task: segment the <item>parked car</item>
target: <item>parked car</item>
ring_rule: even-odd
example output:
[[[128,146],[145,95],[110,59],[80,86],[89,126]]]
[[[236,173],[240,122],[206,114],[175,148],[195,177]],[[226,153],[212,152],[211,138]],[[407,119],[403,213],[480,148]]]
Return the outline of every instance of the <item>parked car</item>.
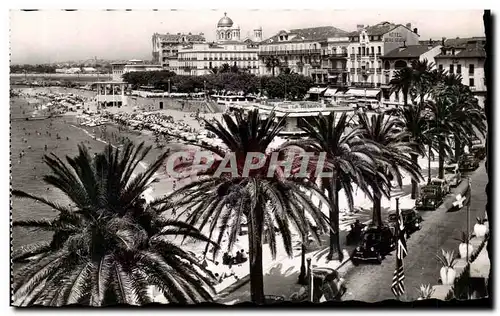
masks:
[[[463,156],[462,156],[459,162],[459,170],[462,171],[471,171],[476,170],[479,166],[479,159],[473,154],[467,154]]]
[[[358,219],[355,223],[351,224],[351,229],[347,235],[346,238],[346,243],[347,245],[358,244],[361,239],[365,225],[361,223],[360,223]]]
[[[486,149],[484,145],[482,144],[473,144],[470,151],[477,159],[482,160],[486,157]]]
[[[420,195],[417,199],[415,205],[417,210],[424,209],[429,209],[434,210],[440,205],[442,201],[444,196],[442,191],[440,187],[435,185],[430,184],[422,187],[421,186]]]
[[[450,186],[455,187],[461,182],[461,173],[459,169],[458,163],[453,163],[449,164],[444,165],[444,176],[446,180],[449,184]]]
[[[447,179],[433,178],[431,180],[431,184],[434,185],[439,186],[443,196],[448,195],[446,194],[450,193],[450,184],[445,180]]]
[[[403,220],[404,228],[407,235],[408,236],[421,228],[421,223],[423,220],[421,216],[417,210],[413,209],[401,209],[401,213]],[[388,219],[390,225],[396,227],[398,221],[396,213],[390,213]]]
[[[386,226],[369,226],[364,230],[361,243],[354,250],[351,256],[351,260],[354,265],[358,265],[360,261],[366,262],[367,261],[373,261],[378,263],[382,262],[383,258],[393,250],[395,246],[395,240],[394,235],[395,231],[394,227]]]

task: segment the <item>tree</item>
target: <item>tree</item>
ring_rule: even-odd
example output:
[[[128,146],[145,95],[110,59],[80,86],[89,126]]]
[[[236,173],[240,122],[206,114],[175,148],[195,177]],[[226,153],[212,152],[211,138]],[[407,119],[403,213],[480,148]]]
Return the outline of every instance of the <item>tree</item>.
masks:
[[[311,121],[305,121],[301,128],[310,135],[308,139],[289,142],[286,146],[299,146],[307,152],[314,153],[314,157],[310,159],[310,171],[315,175],[318,168],[331,172],[331,176],[320,177],[314,180],[319,182],[322,192],[327,192],[330,208],[329,218],[333,229],[330,231],[329,260],[333,260],[335,251],[337,251],[339,260],[343,261],[343,254],[340,247],[339,232],[339,216],[338,193],[342,188],[348,200],[349,208],[353,208],[354,201],[353,196],[353,184],[355,184],[372,199],[370,188],[378,187],[378,183],[373,181],[376,171],[374,155],[379,152],[377,147],[369,144],[360,138],[361,130],[357,128],[350,131],[346,113],[342,114],[338,120],[333,112],[329,115],[316,117]],[[326,162],[324,166],[318,163],[321,153],[326,153]]]
[[[382,194],[378,188],[384,188],[385,180],[389,180],[396,179],[400,187],[402,187],[403,172],[409,174],[414,180],[421,180],[421,171],[419,166],[410,158],[409,154],[418,154],[414,151],[415,146],[408,142],[409,138],[409,132],[398,129],[401,124],[400,119],[395,117],[389,117],[383,114],[375,114],[369,119],[366,113],[358,114],[358,120],[361,130],[361,137],[366,140],[378,146],[380,152],[376,157],[376,162],[378,166],[378,172],[374,180],[379,183],[378,187],[372,188],[373,196],[373,210],[372,223],[378,226],[382,224],[381,207],[381,198]],[[391,185],[388,185],[386,195],[390,196]]]
[[[178,200],[173,205],[165,204],[165,208],[187,206],[185,213],[188,214],[188,223],[192,225],[198,224],[201,232],[205,227],[209,232],[209,239],[216,233],[218,242],[228,233],[228,249],[232,249],[244,221],[248,226],[251,301],[260,304],[264,303],[262,252],[263,243],[268,242],[273,258],[276,254],[277,246],[276,234],[280,233],[286,253],[291,256],[293,251],[291,225],[297,230],[303,242],[309,231],[319,241],[315,227],[322,230],[328,229],[327,223],[321,212],[312,202],[309,197],[303,190],[311,190],[326,202],[326,200],[318,188],[303,178],[283,176],[283,170],[280,166],[275,170],[269,170],[273,153],[282,152],[273,150],[268,147],[283,127],[284,117],[277,122],[274,112],[270,113],[268,118],[262,119],[256,110],[248,111],[248,118],[239,112],[235,112],[235,118],[227,114],[223,115],[223,122],[204,121],[206,129],[217,136],[227,146],[227,150],[209,145],[197,145],[213,153],[214,162],[208,169],[203,164],[199,166],[206,170],[197,172],[199,179],[173,193],[168,199]],[[263,165],[250,171],[247,177],[243,172],[246,159],[253,154],[254,160],[263,161]],[[233,172],[216,173],[220,166],[227,166],[228,158],[234,157],[231,164]],[[189,162],[179,169],[191,166]]]
[[[213,280],[208,271],[191,255],[172,242],[169,237],[178,235],[205,242],[211,242],[195,228],[183,222],[165,219],[154,202],[148,203],[141,197],[152,181],[155,174],[168,154],[162,154],[145,172],[132,176],[140,161],[144,159],[151,149],[142,143],[137,147],[128,142],[121,151],[108,145],[104,151],[92,157],[84,145],[79,145],[79,154],[74,158],[66,157],[66,163],[55,155],[45,156],[45,161],[52,173],[43,177],[46,183],[62,191],[71,201],[70,206],[64,206],[52,201],[17,190],[12,191],[14,196],[30,199],[49,206],[57,212],[55,219],[16,221],[14,225],[28,228],[43,229],[54,232],[52,240],[23,247],[12,254],[14,262],[32,258],[30,262],[15,273],[13,285],[14,301],[21,305],[41,304],[48,305],[79,304],[97,306],[121,303],[145,305],[153,299],[147,292],[151,286],[157,287],[169,302],[190,303],[210,300],[213,292]]]
[[[272,71],[272,75],[274,78],[275,74],[275,69],[280,67],[281,63],[279,58],[275,56],[269,56],[264,59],[264,62],[267,69]]]
[[[412,86],[414,78],[413,75],[413,69],[409,67],[405,67],[395,72],[394,77],[391,82],[391,93],[398,93],[401,91],[403,95],[404,106],[408,106],[408,98],[410,89]]]
[[[449,146],[450,136],[453,135],[456,142],[458,142],[460,148],[461,140],[468,140],[479,131],[483,136],[486,130],[485,118],[475,99],[468,88],[457,82],[452,79],[445,81],[434,88],[433,93],[433,101],[427,102],[427,107],[432,114],[434,123],[432,133],[436,138],[438,143],[439,161],[439,177],[444,179],[444,159],[452,154],[451,148]],[[447,83],[452,83],[452,86],[448,86]]]

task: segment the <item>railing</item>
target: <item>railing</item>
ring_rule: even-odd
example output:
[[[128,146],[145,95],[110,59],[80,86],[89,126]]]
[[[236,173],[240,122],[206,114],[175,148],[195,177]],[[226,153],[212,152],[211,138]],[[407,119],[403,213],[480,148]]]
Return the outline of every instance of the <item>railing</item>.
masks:
[[[341,83],[333,83],[329,84],[330,87],[335,88],[339,88],[348,87],[348,84],[343,82]]]
[[[376,72],[379,74],[380,74],[382,69],[379,67],[380,68],[376,68]]]
[[[321,49],[308,49],[306,50],[290,50],[270,51],[260,51],[259,50],[258,55],[266,56],[277,55],[288,55],[307,54],[321,54]]]
[[[355,72],[355,68],[350,68],[350,72],[353,73]]]
[[[333,58],[347,58],[348,53],[337,53],[327,52],[322,54],[323,56],[327,56]]]
[[[356,55],[354,54],[350,54],[350,58],[353,59],[354,59]]]

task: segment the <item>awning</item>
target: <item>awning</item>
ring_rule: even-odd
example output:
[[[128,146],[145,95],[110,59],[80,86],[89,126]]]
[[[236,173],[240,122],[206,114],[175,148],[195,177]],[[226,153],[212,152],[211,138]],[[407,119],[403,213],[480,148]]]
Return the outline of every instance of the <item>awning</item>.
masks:
[[[346,95],[358,97],[375,97],[381,92],[380,89],[361,89],[357,88],[359,89],[349,89],[346,93]]]
[[[323,88],[313,87],[309,89],[308,93],[311,94],[320,94],[326,90],[327,90],[327,88]]]
[[[338,78],[338,75],[328,75],[329,80],[330,79],[333,79]]]
[[[335,94],[335,97],[342,97],[346,96],[346,93],[343,91],[339,91],[341,90],[337,91]]]
[[[327,89],[324,94],[325,97],[330,97],[335,95],[337,90],[338,89]]]

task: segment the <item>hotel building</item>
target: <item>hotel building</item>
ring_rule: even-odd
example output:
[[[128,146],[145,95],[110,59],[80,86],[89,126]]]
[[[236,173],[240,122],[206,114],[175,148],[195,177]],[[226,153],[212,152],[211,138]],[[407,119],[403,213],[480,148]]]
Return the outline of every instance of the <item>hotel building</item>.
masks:
[[[248,72],[257,75],[259,71],[258,66],[258,44],[262,39],[262,30],[260,27],[253,30],[253,36],[241,39],[241,31],[239,26],[232,21],[226,14],[218,21],[216,31],[216,42],[211,43],[201,42],[197,43],[193,42],[178,48],[175,58],[170,59],[167,69],[173,71],[179,75],[203,75],[212,73],[212,69],[216,67],[220,68],[224,64],[231,66],[235,65]]]
[[[459,38],[446,40],[440,54],[435,57],[437,67],[451,74],[461,75],[463,84],[469,86],[474,95],[478,100],[480,106],[484,107],[484,101],[486,93],[484,66],[486,55],[484,47],[486,40],[484,37],[474,37],[472,38]]]
[[[347,84],[346,62],[347,58],[347,47],[349,40],[347,36],[348,32],[342,30],[332,26],[318,27],[288,30],[283,30],[262,42],[259,47],[260,75],[277,75],[285,69],[288,68],[292,71],[312,78],[316,84],[328,84],[338,86],[343,86]]]
[[[205,43],[206,41],[203,33],[197,34],[190,34],[192,33],[184,34],[179,33],[175,34],[166,33],[168,34],[162,34],[154,33],[152,37],[152,43],[153,49],[152,53],[153,57],[153,63],[161,65],[165,69],[169,69],[170,64],[171,60],[175,60],[177,58],[178,50],[186,45],[191,44]]]

